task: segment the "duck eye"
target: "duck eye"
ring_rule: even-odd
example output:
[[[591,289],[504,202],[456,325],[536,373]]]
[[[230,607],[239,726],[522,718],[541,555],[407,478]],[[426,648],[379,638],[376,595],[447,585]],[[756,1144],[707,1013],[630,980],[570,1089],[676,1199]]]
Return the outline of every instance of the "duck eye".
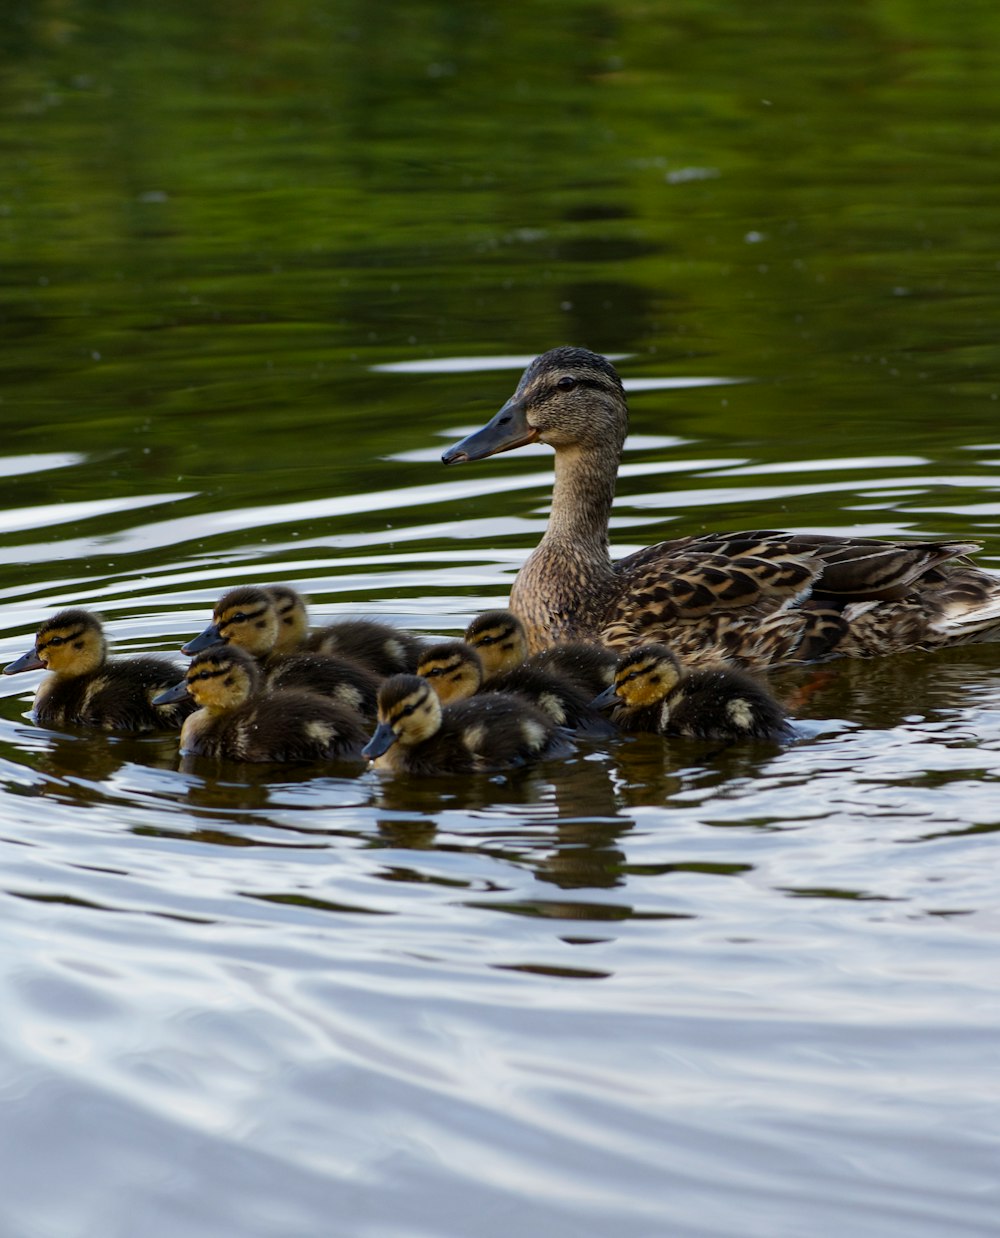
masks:
[[[564,375],[557,381],[556,386],[559,391],[569,391],[575,388],[577,381],[573,376],[568,375]]]
[[[424,672],[424,676],[427,678],[438,677],[443,674],[443,668],[439,667],[434,667]]]
[[[52,636],[48,642],[50,646],[61,646],[64,642],[64,638],[56,636]]]
[[[248,617],[244,612],[239,612],[232,617],[232,622],[240,623],[246,621]]]

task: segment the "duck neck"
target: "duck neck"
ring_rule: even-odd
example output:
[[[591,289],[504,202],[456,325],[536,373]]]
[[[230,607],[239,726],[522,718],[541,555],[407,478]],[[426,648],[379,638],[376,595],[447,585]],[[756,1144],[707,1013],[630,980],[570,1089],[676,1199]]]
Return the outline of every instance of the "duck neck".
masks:
[[[572,549],[576,556],[584,555],[596,565],[598,561],[606,562],[609,575],[611,570],[608,543],[608,526],[614,496],[618,461],[595,451],[574,446],[557,452],[555,460],[555,478],[549,523],[542,544],[548,543]]]
[[[523,566],[512,590],[510,607],[525,623],[531,653],[536,652],[558,640],[594,638],[601,629],[603,619],[616,587],[608,540],[608,526],[615,488],[618,454],[577,447],[561,449],[556,455],[555,479],[549,523],[542,541]]]

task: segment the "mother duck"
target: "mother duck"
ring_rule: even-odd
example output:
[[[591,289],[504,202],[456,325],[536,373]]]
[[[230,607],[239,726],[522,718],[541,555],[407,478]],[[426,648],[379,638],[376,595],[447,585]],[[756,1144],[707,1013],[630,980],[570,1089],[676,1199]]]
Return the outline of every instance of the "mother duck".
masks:
[[[710,533],[662,542],[613,562],[609,554],[608,527],[619,463],[628,427],[627,400],[617,371],[605,357],[578,347],[558,347],[537,357],[526,369],[512,397],[487,424],[442,454],[446,465],[477,460],[540,440],[555,448],[555,481],[549,522],[543,538],[519,572],[511,592],[510,607],[525,623],[532,652],[566,639],[592,639],[616,649],[656,640],[668,644],[687,665],[718,663],[760,669],[846,656],[864,657],[1000,639],[1000,576],[973,565],[964,557],[980,547],[973,542],[901,542],[772,531]]]

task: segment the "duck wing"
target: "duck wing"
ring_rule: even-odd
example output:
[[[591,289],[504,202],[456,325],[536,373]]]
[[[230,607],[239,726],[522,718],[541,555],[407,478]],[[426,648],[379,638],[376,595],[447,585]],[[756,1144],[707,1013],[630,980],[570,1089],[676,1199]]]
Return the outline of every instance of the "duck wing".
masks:
[[[770,531],[711,534],[668,542],[642,550],[615,563],[618,588],[607,613],[600,640],[611,647],[626,648],[643,641],[664,640],[688,666],[720,660],[731,666],[760,667],[801,664],[837,656],[874,656],[909,648],[928,648],[1000,638],[1000,578],[963,560],[977,545],[967,542],[895,542]]]

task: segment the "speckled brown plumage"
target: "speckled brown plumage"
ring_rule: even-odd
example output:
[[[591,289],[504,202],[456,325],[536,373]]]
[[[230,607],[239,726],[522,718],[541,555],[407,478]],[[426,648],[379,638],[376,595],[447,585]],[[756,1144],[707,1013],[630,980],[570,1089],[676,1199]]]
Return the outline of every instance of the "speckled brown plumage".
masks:
[[[618,465],[628,426],[627,402],[618,375],[607,359],[579,348],[557,348],[537,358],[526,370],[512,398],[489,424],[444,454],[445,463],[478,459],[537,440],[551,444],[556,452],[552,509],[545,536],[518,573],[509,606],[524,621],[532,651],[565,639],[596,639],[614,648],[627,648],[644,641],[665,641],[689,666],[719,662],[748,667],[792,665],[839,656],[868,657],[894,652],[1000,639],[1000,577],[970,564],[964,557],[978,547],[972,542],[892,542],[772,531],[732,532],[682,538],[652,546],[612,563],[608,546],[608,527]]]

